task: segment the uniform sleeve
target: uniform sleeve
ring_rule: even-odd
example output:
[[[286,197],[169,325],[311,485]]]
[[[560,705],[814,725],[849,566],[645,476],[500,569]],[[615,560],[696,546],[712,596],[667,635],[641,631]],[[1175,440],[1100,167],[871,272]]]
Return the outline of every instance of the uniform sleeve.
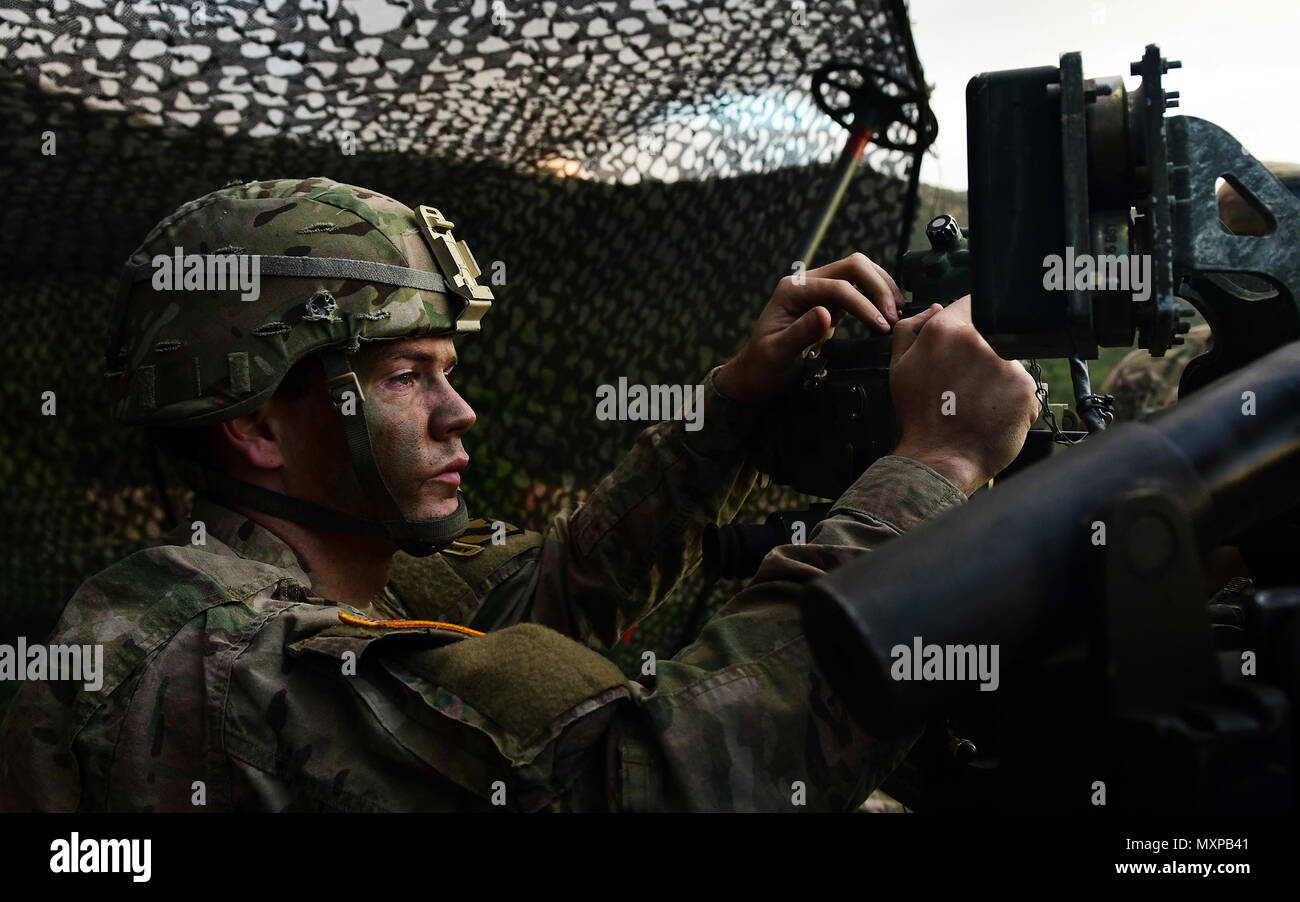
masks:
[[[713,378],[719,368],[712,369],[704,381],[701,429],[691,432],[682,421],[660,423],[643,431],[630,451],[584,504],[553,519],[535,562],[495,589],[473,626],[490,631],[525,621],[544,625],[593,648],[608,649],[625,631],[659,605],[701,560],[701,540],[706,526],[731,521],[754,485],[757,471],[746,459],[746,450],[759,414],[758,408],[733,401],[718,391]]]
[[[619,808],[639,810],[852,810],[862,803],[907,754],[919,733],[885,741],[868,735],[847,713],[811,657],[800,606],[803,587],[810,581],[930,517],[966,501],[962,492],[933,470],[909,459],[889,456],[875,463],[834,505],[830,516],[814,529],[806,546],[782,545],[768,555],[754,580],[709,622],[697,640],[671,660],[658,663],[653,684],[636,693],[635,713],[623,718],[619,750]]]

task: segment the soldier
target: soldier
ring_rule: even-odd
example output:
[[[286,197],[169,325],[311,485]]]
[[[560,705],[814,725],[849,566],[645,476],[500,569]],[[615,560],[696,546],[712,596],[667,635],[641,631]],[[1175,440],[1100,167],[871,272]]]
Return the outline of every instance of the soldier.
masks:
[[[458,488],[466,457],[461,439],[476,417],[450,383],[457,332],[474,330],[491,300],[467,251],[438,211],[321,178],[242,183],[187,203],[153,230],[126,266],[122,326],[110,349],[115,416],[156,430],[185,464],[198,493],[191,517],[167,542],[133,555],[86,581],[66,607],[50,641],[104,646],[102,687],[60,682],[25,683],[0,732],[0,806],[11,810],[584,810],[856,808],[906,753],[916,737],[871,738],[845,712],[810,657],[798,607],[803,583],[956,504],[1014,459],[1038,410],[1032,381],[1021,365],[1000,359],[971,326],[968,299],[899,322],[900,293],[886,273],[860,253],[780,283],[740,353],[706,375],[703,429],[668,421],[651,427],[583,505],[556,518],[544,536],[507,526],[505,544],[492,544],[493,521],[468,520]],[[703,527],[732,518],[755,481],[745,450],[759,405],[795,373],[801,349],[826,338],[846,312],[894,335],[893,388],[902,434],[898,449],[865,472],[803,545],[774,550],[755,579],[682,652],[633,683],[599,653],[661,601],[698,561]],[[167,286],[150,261],[187,252],[258,257],[262,284],[253,292]],[[942,392],[957,392],[957,415],[941,414]]]
[[[1117,421],[1144,419],[1176,402],[1181,376],[1189,362],[1214,347],[1210,327],[1202,322],[1185,334],[1183,344],[1169,349],[1162,357],[1152,357],[1145,349],[1134,349],[1114,367],[1104,383],[1100,393],[1114,395],[1114,413]],[[1225,180],[1217,190],[1219,215],[1225,229],[1239,235],[1262,235],[1267,233],[1267,224],[1257,211]],[[1264,165],[1294,194],[1300,198],[1300,164],[1271,162]]]

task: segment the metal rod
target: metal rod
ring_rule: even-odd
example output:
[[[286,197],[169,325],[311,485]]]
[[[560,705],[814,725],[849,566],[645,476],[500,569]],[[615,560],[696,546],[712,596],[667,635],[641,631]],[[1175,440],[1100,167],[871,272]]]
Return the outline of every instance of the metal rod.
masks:
[[[810,235],[797,259],[805,270],[811,268],[811,262],[832,220],[855,173],[864,151],[873,136],[873,130],[864,126],[853,128],[835,167],[831,189],[824,201]]]

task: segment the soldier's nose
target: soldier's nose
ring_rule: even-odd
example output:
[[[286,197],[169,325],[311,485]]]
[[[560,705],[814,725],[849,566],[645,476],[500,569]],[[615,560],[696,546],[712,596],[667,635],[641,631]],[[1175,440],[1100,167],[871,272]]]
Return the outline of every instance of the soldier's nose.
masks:
[[[470,429],[477,419],[474,411],[458,393],[452,391],[433,413],[430,419],[431,436],[439,440],[444,441],[461,435]]]

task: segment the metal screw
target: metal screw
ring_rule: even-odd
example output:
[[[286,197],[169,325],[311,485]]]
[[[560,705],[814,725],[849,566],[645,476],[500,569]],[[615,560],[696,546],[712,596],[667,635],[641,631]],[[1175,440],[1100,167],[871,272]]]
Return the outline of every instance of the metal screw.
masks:
[[[978,751],[976,746],[969,739],[962,739],[950,733],[948,740],[948,751],[959,765],[968,763],[976,757]]]
[[[1109,84],[1102,84],[1086,89],[1084,93],[1085,102],[1093,102],[1100,96],[1108,96],[1112,94],[1113,86]]]

